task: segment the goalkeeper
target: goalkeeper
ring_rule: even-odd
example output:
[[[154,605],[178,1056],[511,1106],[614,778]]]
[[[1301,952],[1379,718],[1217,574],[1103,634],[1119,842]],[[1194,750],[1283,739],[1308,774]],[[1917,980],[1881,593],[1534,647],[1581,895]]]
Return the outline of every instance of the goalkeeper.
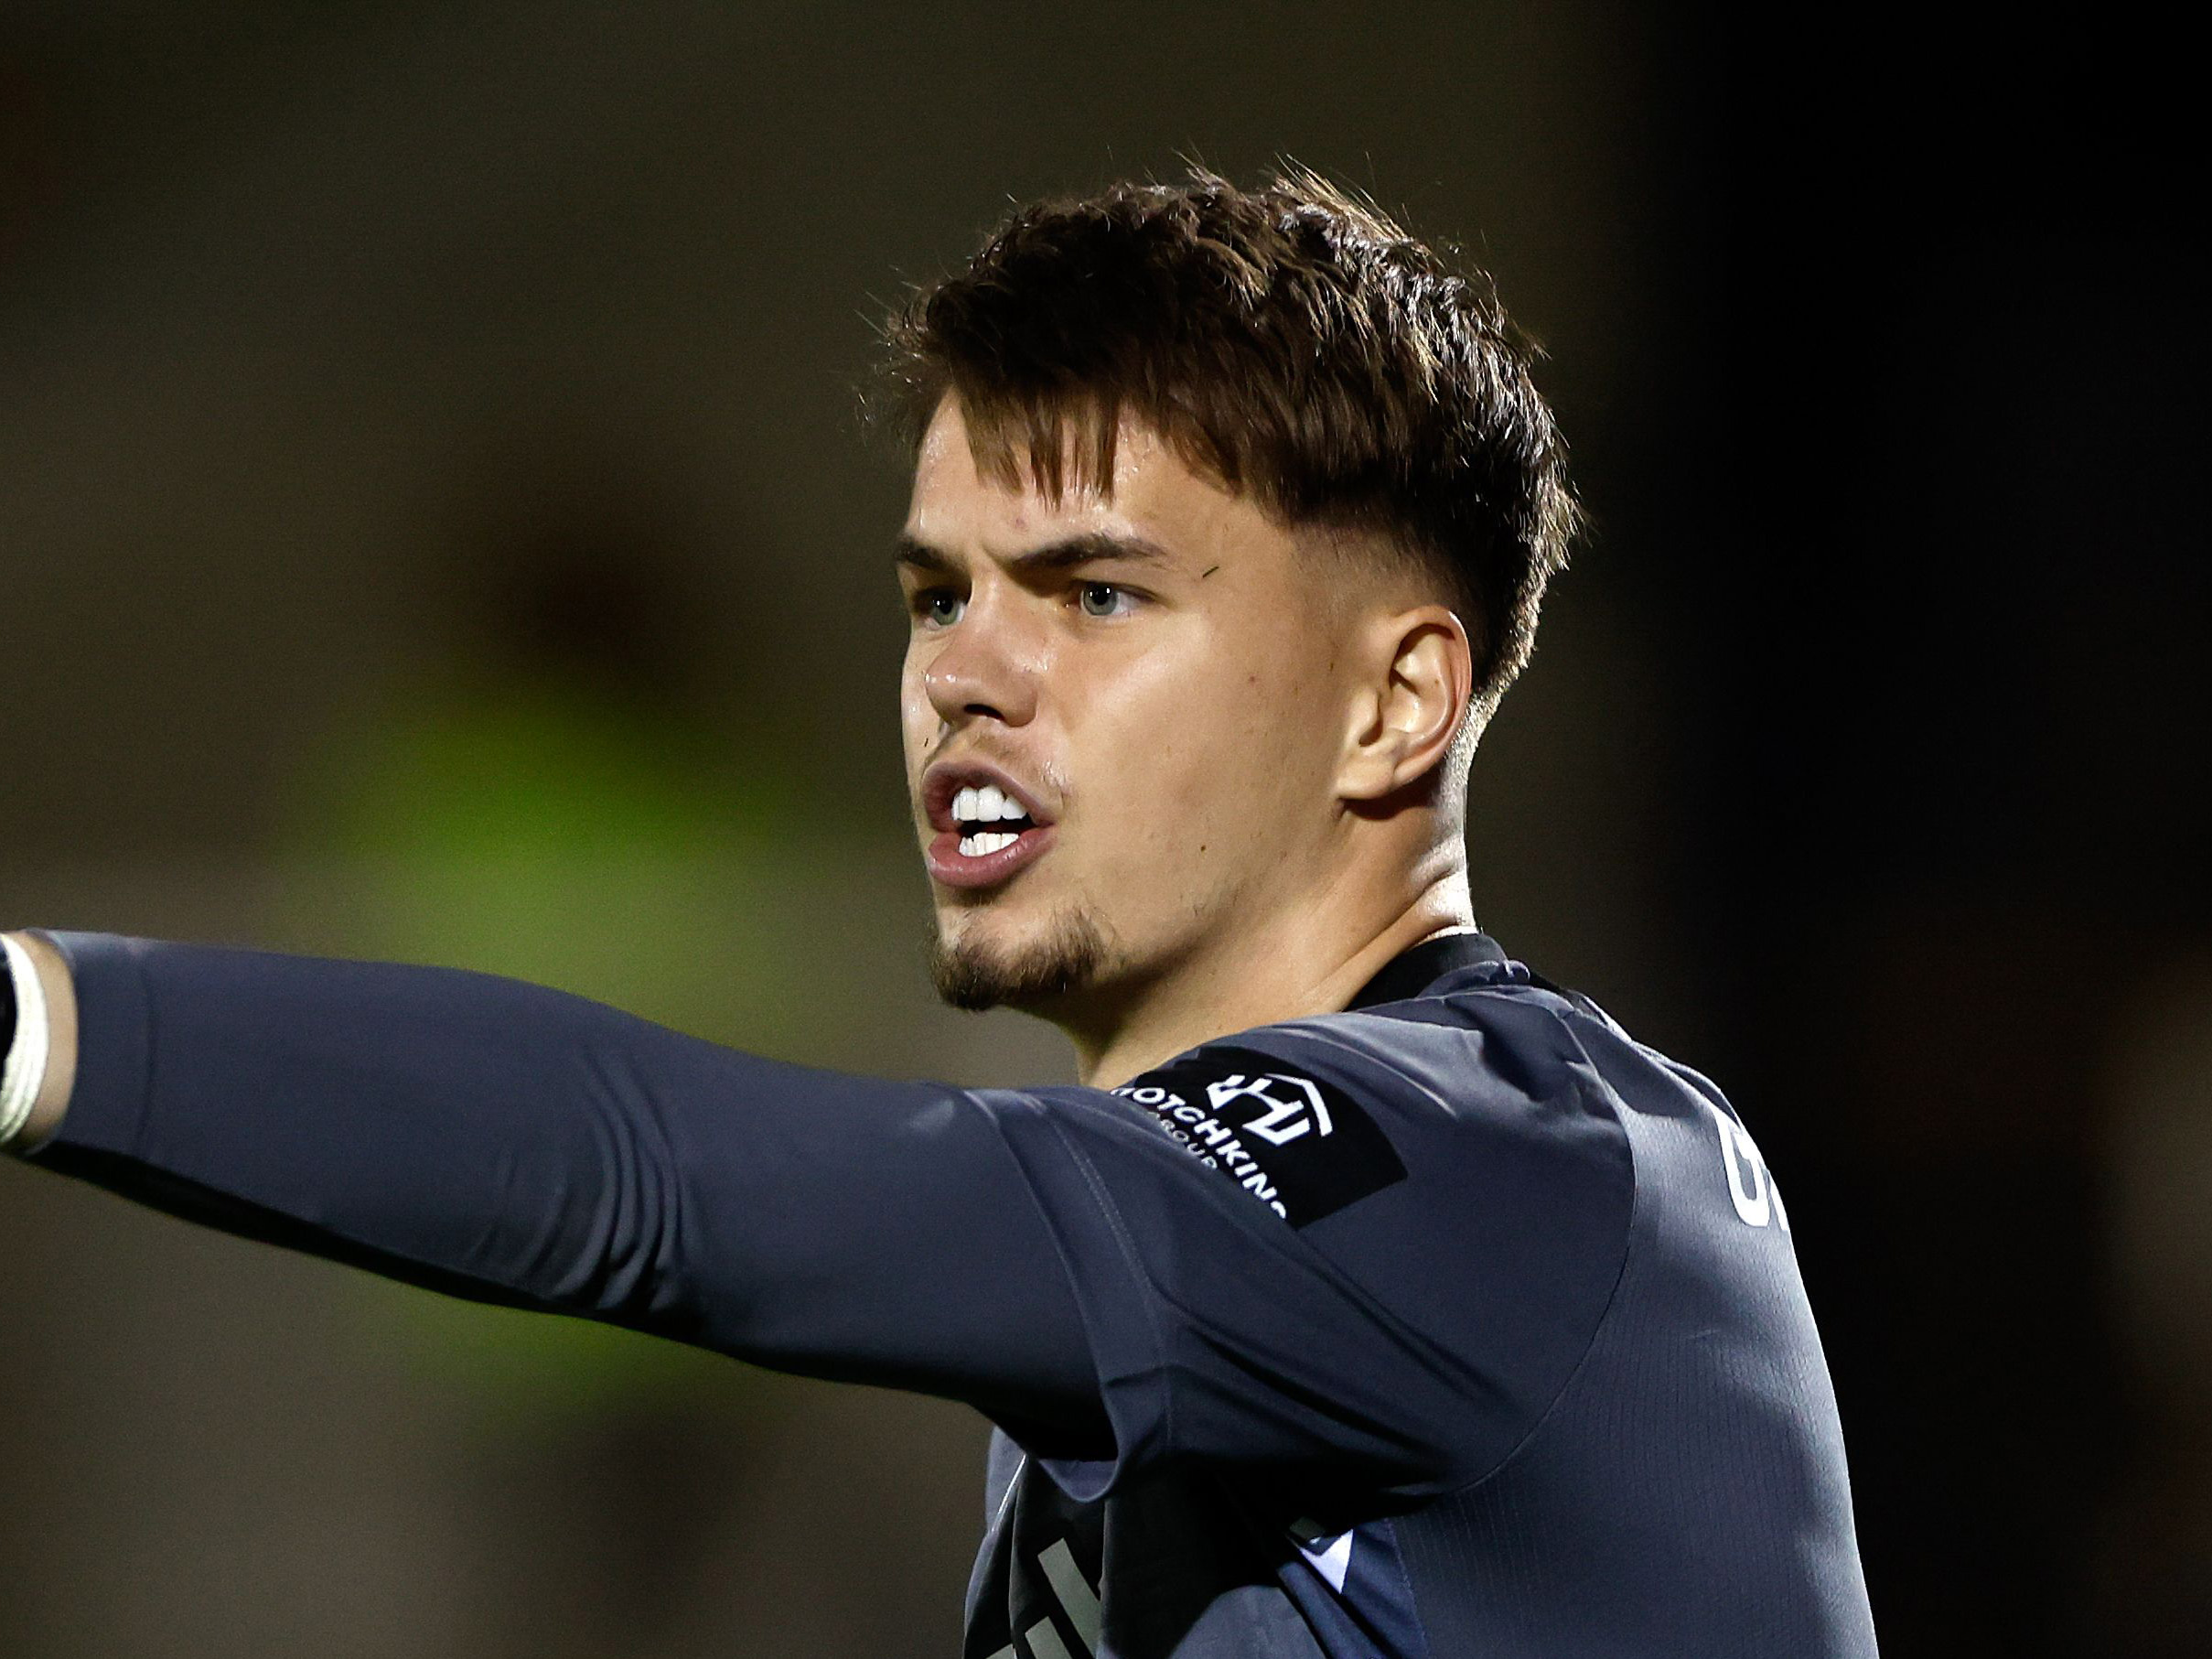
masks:
[[[553,990],[495,976],[40,929],[5,936],[0,1139],[33,1163],[191,1219],[465,1297],[600,1319],[785,1369],[964,1400],[993,1421],[988,1529],[967,1593],[965,1659],[1863,1658],[1874,1653],[1836,1408],[1777,1183],[1719,1089],[1512,958],[1475,923],[1462,827],[1472,752],[1530,648],[1541,598],[1575,527],[1561,437],[1487,285],[1309,174],[1247,191],[1201,174],[1020,210],[961,271],[912,298],[887,330],[915,469],[895,564],[911,616],[901,699],[907,784],[935,908],[933,976],[949,1002],[1030,1011],[1072,1040],[1081,1085],[986,1090],[877,1080],[768,1061]]]

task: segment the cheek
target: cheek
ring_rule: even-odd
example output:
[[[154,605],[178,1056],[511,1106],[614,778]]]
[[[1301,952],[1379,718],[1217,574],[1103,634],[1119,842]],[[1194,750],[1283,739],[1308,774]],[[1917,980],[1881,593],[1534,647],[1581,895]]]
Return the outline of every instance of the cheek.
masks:
[[[1221,652],[1209,666],[1203,690],[1204,704],[1192,711],[1204,716],[1209,741],[1241,768],[1274,770],[1285,756],[1309,746],[1317,716],[1315,694],[1323,680],[1323,664],[1307,664],[1300,652],[1287,647],[1256,652]]]
[[[1208,826],[1222,845],[1269,856],[1285,854],[1327,819],[1334,764],[1337,713],[1326,693],[1323,663],[1305,664],[1279,655],[1270,660],[1239,662],[1219,684],[1204,771],[1192,783],[1206,798]]]
[[[909,652],[902,669],[899,691],[901,727],[909,758],[918,754],[933,738],[940,720],[928,696],[923,680],[922,666]]]
[[[1160,652],[1083,706],[1072,754],[1114,757],[1091,781],[1122,805],[1111,815],[1125,827],[1121,849],[1134,857],[1187,860],[1204,845],[1208,856],[1268,838],[1289,803],[1304,790],[1306,769],[1296,762],[1299,727],[1310,719],[1311,687],[1274,665],[1231,655],[1211,641],[1172,661]]]

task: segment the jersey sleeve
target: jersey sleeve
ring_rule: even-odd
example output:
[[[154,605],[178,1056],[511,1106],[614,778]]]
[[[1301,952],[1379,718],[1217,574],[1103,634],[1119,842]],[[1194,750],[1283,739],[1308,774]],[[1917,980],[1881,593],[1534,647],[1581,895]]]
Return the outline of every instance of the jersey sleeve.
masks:
[[[798,1374],[898,1387],[962,1400],[1048,1445],[1088,1449],[1107,1433],[1079,1312],[1026,1180],[982,1101],[948,1084],[882,1081],[776,1061],[682,1034],[589,999],[505,977],[456,969],[330,959],[77,932],[48,931],[73,970],[80,1021],[79,1066],[67,1116],[31,1161],[187,1219],[471,1299],[615,1322]]]
[[[1205,1045],[1110,1093],[1057,1089],[996,1098],[993,1104],[1068,1271],[1115,1437],[1110,1459],[1039,1458],[1058,1483],[1079,1500],[1100,1495],[1144,1467],[1172,1460],[1206,1461],[1310,1514],[1388,1493],[1412,1503],[1477,1481],[1510,1454],[1555,1399],[1596,1332],[1625,1262],[1634,1191],[1633,1160],[1609,1091],[1559,1018],[1534,999],[1423,1003],[1425,1019],[1349,1013],[1263,1029]]]
[[[1587,1342],[1618,1270],[1633,1179],[1602,1087],[1551,1018],[1512,1005],[1436,1024],[1353,1013],[1263,1029],[1203,1047],[1120,1089],[977,1090],[865,1078],[774,1061],[680,1033],[590,1000],[494,975],[71,932],[48,933],[70,962],[80,1007],[80,1068],[67,1118],[34,1160],[186,1217],[467,1298],[607,1320],[794,1372],[961,1398],[990,1416],[1079,1499],[1170,1462],[1202,1461],[1292,1488],[1310,1514],[1333,1488],[1419,1497],[1476,1479],[1529,1431]]]

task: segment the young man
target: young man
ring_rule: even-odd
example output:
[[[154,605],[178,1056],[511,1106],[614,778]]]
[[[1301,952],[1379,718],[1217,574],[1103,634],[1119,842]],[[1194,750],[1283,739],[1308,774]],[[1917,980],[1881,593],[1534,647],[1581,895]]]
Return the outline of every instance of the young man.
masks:
[[[466,1296],[602,1318],[786,1368],[965,1399],[994,1420],[988,1531],[968,1592],[967,1659],[1294,1659],[1873,1654],[1836,1410],[1778,1191],[1720,1091],[1506,955],[1473,921],[1461,826],[1471,750],[1530,650],[1540,598],[1573,525],[1561,442],[1496,304],[1428,250],[1310,176],[1248,193],[1202,176],[1028,210],[893,324],[896,381],[917,436],[914,494],[896,556],[913,619],[903,684],[907,778],[936,906],[938,988],[961,1007],[1024,1007],[1068,1032],[1083,1085],[983,1091],[836,1075],[744,1055],[540,986],[457,971],[298,958],[61,931],[9,936],[14,1032],[0,1128],[32,1160],[177,1212]]]

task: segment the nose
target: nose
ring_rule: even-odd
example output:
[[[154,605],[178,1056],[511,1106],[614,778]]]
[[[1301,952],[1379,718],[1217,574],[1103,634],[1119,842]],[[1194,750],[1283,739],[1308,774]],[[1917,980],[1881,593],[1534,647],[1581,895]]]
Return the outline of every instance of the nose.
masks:
[[[1036,713],[1036,683],[1043,671],[1044,641],[1024,627],[1014,607],[979,594],[972,597],[963,615],[951,627],[921,673],[926,693],[940,719],[950,726],[979,718],[994,718],[1009,726],[1025,726]]]

